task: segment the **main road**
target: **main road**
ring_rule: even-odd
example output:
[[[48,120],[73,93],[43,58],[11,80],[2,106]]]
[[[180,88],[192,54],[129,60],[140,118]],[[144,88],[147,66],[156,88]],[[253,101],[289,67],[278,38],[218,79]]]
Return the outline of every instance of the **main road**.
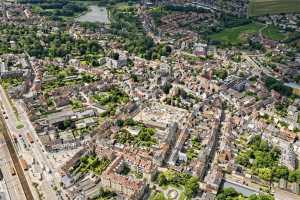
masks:
[[[3,136],[9,152],[10,156],[12,160],[13,165],[15,169],[20,182],[24,193],[27,200],[34,200],[34,198],[31,189],[27,180],[25,176],[25,174],[20,163],[16,150],[13,144],[13,141],[9,134],[5,123],[3,123],[3,118],[1,115],[0,120],[1,118],[0,124]]]
[[[2,190],[3,189],[7,191],[7,193],[6,198],[10,200],[22,200],[26,199],[21,183],[17,175],[12,175],[11,170],[12,165],[13,167],[13,162],[10,155],[6,142],[4,138],[3,131],[6,131],[5,130],[1,121],[0,122],[0,130],[1,128],[0,135],[0,153],[1,151],[0,158],[0,166],[3,176],[3,180],[1,181],[3,186]]]
[[[20,112],[16,109],[20,109],[20,105],[12,103],[7,96],[5,91],[1,85],[0,88],[0,97],[2,105],[6,113],[5,115],[9,118],[5,120],[11,139],[13,136],[17,137],[18,143],[15,147],[17,149],[17,153],[19,157],[23,156],[25,158],[26,156],[35,160],[38,165],[43,169],[48,168],[48,170],[43,173],[46,175],[44,180],[40,182],[40,189],[43,196],[47,199],[55,200],[59,198],[54,190],[54,186],[59,187],[59,181],[56,177],[55,178],[56,174],[49,174],[50,171],[54,172],[53,165],[49,160],[40,143],[38,138],[35,133],[31,123],[26,115],[25,111],[18,113]],[[27,135],[30,131],[34,139],[34,143],[31,144],[28,142]]]

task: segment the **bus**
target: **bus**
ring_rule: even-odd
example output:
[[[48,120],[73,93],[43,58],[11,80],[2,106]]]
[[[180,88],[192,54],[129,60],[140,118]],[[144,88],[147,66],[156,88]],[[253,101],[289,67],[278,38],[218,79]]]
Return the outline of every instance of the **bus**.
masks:
[[[24,171],[25,169],[25,171],[28,170],[28,166],[26,161],[25,160],[21,158],[20,161],[21,165]]]
[[[10,166],[10,172],[12,176],[16,175],[16,172],[14,167],[11,163]]]
[[[27,138],[29,142],[30,143],[34,143],[34,141],[30,133],[27,133]]]

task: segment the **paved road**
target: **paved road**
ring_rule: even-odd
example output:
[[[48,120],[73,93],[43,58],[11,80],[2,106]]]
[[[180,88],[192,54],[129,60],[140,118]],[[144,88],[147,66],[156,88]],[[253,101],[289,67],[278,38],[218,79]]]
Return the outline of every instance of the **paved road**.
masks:
[[[44,149],[41,143],[39,138],[36,133],[34,128],[31,123],[27,115],[27,114],[22,105],[22,102],[16,102],[16,107],[18,111],[20,119],[21,120],[25,130],[27,130],[27,132],[30,132],[35,142],[31,144],[30,145],[30,150],[41,165],[41,167],[45,167],[50,169],[52,174],[48,174],[48,172],[45,172],[45,176],[44,176],[46,179],[42,181],[41,187],[42,187],[49,197],[49,199],[54,200],[59,198],[56,196],[56,192],[51,188],[51,185],[56,185],[59,189],[60,182],[58,170],[57,166],[54,166],[52,162],[50,162],[50,156]]]
[[[24,155],[28,155],[36,160],[40,164],[42,168],[47,167],[51,170],[52,164],[48,161],[47,157],[43,151],[42,147],[40,146],[39,142],[35,142],[32,144],[29,143],[27,137],[27,133],[34,131],[29,119],[24,117],[24,112],[18,113],[18,118],[15,112],[17,108],[13,109],[5,93],[4,89],[0,85],[0,98],[3,106],[8,117],[6,121],[8,128],[10,133],[15,135],[18,139],[18,146],[14,145],[17,150],[17,154],[20,156]],[[54,183],[54,175],[52,176],[46,176],[49,177],[41,182],[41,189],[45,199],[54,200],[58,199],[55,192],[52,187],[52,185],[58,185],[59,182]],[[18,124],[22,124],[24,127],[19,129],[15,126]],[[39,141],[37,139],[33,133],[32,135],[35,141]],[[24,148],[26,144],[27,148]]]
[[[261,40],[265,39],[263,37],[262,31],[268,27],[268,24],[266,24],[261,28],[259,30],[259,36]]]
[[[25,195],[22,188],[21,184],[18,178],[18,176],[14,175],[15,176],[11,175],[10,168],[12,164],[12,160],[4,138],[2,132],[0,132],[0,153],[1,151],[0,158],[0,167],[4,178],[2,182],[3,187],[8,191],[7,196],[6,194],[7,199],[14,200],[22,200],[26,199]]]
[[[2,120],[3,120],[2,115],[1,117],[1,127],[4,138],[7,145],[8,150],[13,162],[16,173],[21,183],[21,185],[22,187],[27,200],[34,200],[31,189],[29,183],[28,183],[24,172],[22,168],[18,157],[16,153],[16,151],[13,145],[13,140],[11,139],[9,134],[7,128]]]

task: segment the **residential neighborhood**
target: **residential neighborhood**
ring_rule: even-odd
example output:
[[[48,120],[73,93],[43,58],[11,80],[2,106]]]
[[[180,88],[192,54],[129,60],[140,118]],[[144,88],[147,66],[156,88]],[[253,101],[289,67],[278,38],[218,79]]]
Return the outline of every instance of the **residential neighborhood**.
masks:
[[[191,199],[210,200],[300,200],[300,30],[300,8],[294,8],[295,2],[275,0],[264,1],[186,0],[109,0],[101,1],[3,0],[0,5],[0,107],[1,113],[0,130],[0,199],[17,200],[109,200],[113,199],[144,200],[186,200]]]

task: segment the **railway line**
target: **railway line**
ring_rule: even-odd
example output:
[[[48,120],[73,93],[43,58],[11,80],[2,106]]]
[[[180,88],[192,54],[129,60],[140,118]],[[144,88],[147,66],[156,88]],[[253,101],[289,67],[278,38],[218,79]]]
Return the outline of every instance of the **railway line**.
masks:
[[[18,157],[15,149],[13,145],[13,142],[8,132],[8,130],[5,122],[4,121],[3,117],[1,114],[0,121],[0,128],[2,129],[3,135],[9,151],[11,157],[13,161],[13,164],[16,170],[17,175],[21,183],[22,188],[24,192],[25,196],[27,200],[34,200],[34,198],[30,189],[30,187],[26,179],[25,175]]]

